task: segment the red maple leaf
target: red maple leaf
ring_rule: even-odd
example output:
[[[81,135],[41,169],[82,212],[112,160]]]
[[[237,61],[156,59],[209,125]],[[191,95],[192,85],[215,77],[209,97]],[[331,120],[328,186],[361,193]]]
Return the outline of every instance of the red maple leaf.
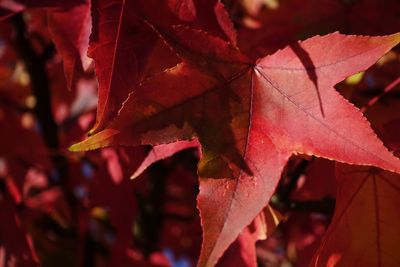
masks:
[[[201,214],[203,230],[203,245],[198,266],[213,266],[238,235],[267,204],[279,178],[282,170],[290,155],[298,153],[311,155],[359,165],[371,165],[392,171],[400,172],[400,161],[388,151],[374,133],[360,111],[341,96],[333,86],[348,76],[368,68],[384,54],[400,42],[400,34],[378,37],[344,35],[337,33],[314,37],[302,42],[297,42],[274,54],[252,62],[230,43],[201,31],[182,26],[165,27],[146,21],[176,53],[183,60],[180,64],[148,79],[135,87],[123,105],[114,121],[103,130],[84,141],[71,147],[74,151],[95,149],[107,146],[128,145],[132,146],[148,144],[157,145],[195,138],[199,139],[203,152],[198,168],[200,179],[200,193],[198,197],[198,205]]]
[[[357,265],[364,266],[396,266],[400,259],[398,252],[399,231],[397,225],[400,217],[398,212],[393,212],[399,206],[399,199],[398,195],[400,191],[399,175],[394,173],[380,170],[373,167],[353,166],[342,164],[337,164],[336,169],[338,188],[336,211],[325,237],[310,266],[353,266]]]

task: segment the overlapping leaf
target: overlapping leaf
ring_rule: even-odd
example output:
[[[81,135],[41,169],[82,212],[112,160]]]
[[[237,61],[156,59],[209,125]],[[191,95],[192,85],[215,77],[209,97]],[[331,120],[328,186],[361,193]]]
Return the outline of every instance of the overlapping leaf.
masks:
[[[96,73],[99,83],[99,97],[96,124],[92,131],[94,133],[104,129],[115,116],[120,106],[134,86],[140,82],[145,75],[146,67],[150,54],[157,42],[158,36],[149,26],[147,20],[158,25],[170,25],[176,23],[183,23],[193,26],[197,26],[220,35],[226,34],[232,40],[232,26],[225,22],[229,20],[226,13],[219,11],[215,12],[215,16],[211,16],[216,0],[202,1],[194,1],[190,0],[178,1],[171,0],[166,2],[154,1],[133,1],[93,0],[92,5],[93,30],[90,39],[89,55],[95,60]],[[167,59],[169,51],[165,46],[163,58],[165,62],[172,61]],[[164,61],[158,64],[165,65]]]
[[[395,33],[400,27],[400,21],[397,16],[400,11],[400,6],[397,0],[353,0],[349,1],[331,0],[313,0],[307,1],[297,0],[275,1],[265,1],[252,0],[248,1],[236,1],[241,3],[245,15],[242,17],[236,15],[236,22],[244,25],[238,31],[238,46],[255,58],[274,51],[285,46],[288,43],[300,39],[304,39],[319,33],[325,33],[337,31],[347,34],[374,35],[381,35]],[[274,2],[274,6],[264,4]]]
[[[8,192],[5,190],[0,192],[0,207],[2,212],[0,214],[0,254],[1,254],[0,258],[3,265],[16,263],[20,266],[27,267],[32,267],[37,265],[37,258],[33,254],[29,242],[31,240],[27,233],[22,229],[19,221],[18,220],[17,213],[18,209],[16,204],[13,200],[11,194],[14,192]],[[3,187],[7,183],[12,182],[12,178],[8,176],[5,180],[2,176],[1,182]]]
[[[152,147],[140,165],[131,176],[131,179],[135,179],[152,164],[156,162],[167,158],[185,149],[199,147],[199,142],[195,139],[190,141],[180,141],[176,142]]]
[[[400,184],[399,175],[369,167],[359,167],[340,164],[336,169],[338,185],[337,200],[335,215],[321,246],[314,258],[312,266],[397,266],[400,262],[400,258],[398,253],[400,232],[397,226],[400,214],[396,211],[400,201]]]
[[[67,9],[72,7],[76,5],[84,4],[87,0],[77,0],[65,1],[43,0],[36,1],[24,0],[0,0],[0,20],[5,19],[19,12],[23,11],[28,8],[54,7],[55,8]]]
[[[365,69],[399,41],[399,36],[375,37],[344,36],[337,33],[321,37],[315,37],[299,44],[294,48],[286,48],[269,57],[261,58],[254,67],[232,47],[220,40],[186,28],[176,27],[174,34],[162,33],[164,37],[185,61],[176,67],[145,82],[133,92],[124,104],[119,116],[108,129],[73,147],[75,150],[96,148],[109,145],[159,144],[198,136],[204,153],[199,165],[199,173],[201,177],[200,194],[198,199],[204,232],[204,243],[198,266],[213,266],[223,252],[239,233],[267,203],[286,160],[293,153],[311,154],[350,163],[378,166],[385,169],[400,171],[400,163],[383,146],[360,113],[334,90],[333,85],[355,72]]]
[[[86,56],[87,52],[91,27],[90,4],[86,2],[68,9],[64,9],[60,10],[56,9],[48,9],[48,23],[50,35],[58,51],[63,59],[65,77],[66,75],[67,84],[69,88],[75,87],[79,78],[83,76],[83,73],[90,63],[90,59]]]
[[[89,56],[93,58],[95,62],[96,75],[98,79],[99,87],[99,97],[97,113],[97,123],[94,130],[104,128],[104,123],[108,123],[115,115],[120,105],[134,85],[138,83],[144,61],[149,51],[155,43],[157,38],[146,26],[137,13],[138,5],[133,1],[118,1],[96,0],[92,2],[92,32],[90,38]],[[111,91],[110,88],[118,88]]]
[[[202,178],[198,200],[204,232],[203,247],[198,266],[212,266],[241,231],[268,202],[284,165],[292,153],[309,154],[355,164],[372,165],[399,172],[400,166],[398,159],[386,150],[360,112],[337,93],[333,86],[347,76],[367,68],[399,41],[399,35],[379,37],[346,36],[336,33],[321,37],[318,36],[284,49],[271,56],[263,58],[252,64],[233,47],[219,39],[185,27],[175,27],[173,31],[157,28],[159,33],[185,62],[145,82],[133,92],[123,106],[119,115],[110,127],[85,141],[72,147],[73,150],[84,150],[113,145],[161,144],[197,136],[203,148],[203,156],[199,164],[199,174]]]

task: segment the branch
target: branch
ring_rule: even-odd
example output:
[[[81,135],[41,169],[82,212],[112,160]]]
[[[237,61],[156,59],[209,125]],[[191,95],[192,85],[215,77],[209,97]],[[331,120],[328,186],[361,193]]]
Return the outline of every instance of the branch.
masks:
[[[53,50],[51,45],[45,48],[44,56],[37,54],[33,47],[29,37],[23,15],[24,14],[20,13],[12,17],[12,21],[15,31],[15,39],[14,43],[15,49],[20,58],[24,63],[26,70],[29,74],[31,81],[31,90],[36,99],[36,103],[34,110],[40,128],[40,132],[44,141],[51,153],[51,158],[57,171],[57,182],[63,182],[68,175],[68,163],[65,157],[58,154],[59,144],[58,127],[54,119],[51,103],[51,95],[48,76],[46,70],[46,61]]]
[[[15,40],[14,45],[17,53],[24,63],[26,70],[30,74],[32,92],[36,99],[36,105],[34,109],[41,131],[41,133],[46,144],[51,149],[56,150],[59,148],[58,129],[54,119],[51,104],[51,96],[49,88],[48,79],[43,58],[37,55],[29,39],[24,19],[22,13],[20,13],[13,16],[12,21],[15,31]]]

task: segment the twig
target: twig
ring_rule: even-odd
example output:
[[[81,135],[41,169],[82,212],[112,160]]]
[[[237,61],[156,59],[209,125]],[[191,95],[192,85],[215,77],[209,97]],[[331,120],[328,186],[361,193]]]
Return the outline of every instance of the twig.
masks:
[[[377,96],[376,96],[369,101],[365,106],[361,108],[361,112],[363,112],[364,113],[368,108],[372,106],[377,102],[389,92],[398,85],[400,84],[400,77],[399,77],[393,81],[388,85],[387,85],[381,93]]]
[[[45,56],[37,54],[33,47],[29,38],[24,18],[22,12],[13,16],[11,20],[14,26],[15,32],[15,38],[14,45],[17,53],[24,63],[26,70],[29,74],[31,81],[31,86],[32,92],[36,99],[36,104],[34,108],[34,112],[40,127],[40,131],[44,141],[51,153],[51,157],[57,173],[54,177],[57,183],[59,182],[63,182],[68,175],[68,163],[66,159],[58,153],[59,145],[58,127],[54,119],[51,104],[51,94],[49,86],[49,81],[45,66],[48,54]]]

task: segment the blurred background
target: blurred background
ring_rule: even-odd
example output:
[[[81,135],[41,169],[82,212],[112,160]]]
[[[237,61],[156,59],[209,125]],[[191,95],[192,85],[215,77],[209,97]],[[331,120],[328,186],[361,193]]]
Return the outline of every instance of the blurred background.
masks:
[[[87,10],[89,3],[66,10],[59,10],[53,7],[39,8],[28,1],[7,1],[0,1],[0,15],[3,19],[0,23],[0,267],[51,266],[84,266],[88,267],[119,266],[165,266],[184,267],[195,266],[201,245],[202,233],[196,202],[198,187],[196,168],[199,155],[197,148],[189,148],[154,164],[134,180],[129,179],[149,152],[151,147],[131,147],[109,148],[83,153],[68,152],[67,148],[75,142],[84,138],[94,124],[97,104],[97,84],[92,60],[84,53],[80,54],[80,75],[65,72],[59,45],[70,45],[62,40],[57,44],[53,43],[52,32],[57,31],[57,17],[70,16],[72,22],[90,18],[77,16],[80,7]],[[265,214],[278,225],[276,229],[268,229],[268,238],[257,242],[255,249],[247,244],[245,238],[239,237],[226,252],[218,266],[246,266],[247,259],[255,253],[260,267],[277,267],[308,266],[333,216],[336,192],[335,167],[332,161],[305,156],[293,156],[288,163]],[[347,34],[379,35],[390,34],[400,30],[400,2],[396,0],[225,0],[224,4],[237,30],[239,49],[254,59],[272,53],[293,41],[336,31]],[[374,129],[389,149],[400,155],[400,50],[397,46],[369,70],[350,77],[335,87],[339,92],[362,110],[371,122]],[[148,74],[156,71],[149,67]]]

